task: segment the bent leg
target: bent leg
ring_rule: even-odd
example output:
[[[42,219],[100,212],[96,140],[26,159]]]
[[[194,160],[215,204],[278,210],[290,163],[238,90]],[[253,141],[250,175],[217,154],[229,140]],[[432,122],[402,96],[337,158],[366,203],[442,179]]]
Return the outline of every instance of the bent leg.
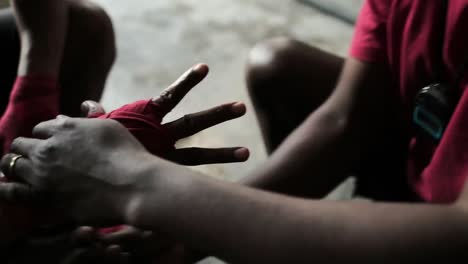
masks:
[[[269,153],[273,152],[289,134],[303,122],[306,117],[320,106],[331,93],[334,88],[343,65],[344,59],[301,42],[284,38],[276,38],[260,44],[253,48],[249,57],[247,73],[247,86],[258,118],[265,143]]]
[[[80,112],[80,105],[82,101],[89,99],[97,101],[100,99],[107,77],[115,59],[116,49],[112,24],[106,12],[96,5],[84,0],[72,0],[70,4],[67,36],[65,40],[65,46],[59,78],[61,87],[61,113],[72,116],[78,116]],[[0,42],[3,46],[0,50],[0,74],[0,109],[2,114],[7,104],[10,92],[15,80],[19,61],[20,43],[13,15],[11,9],[0,10]]]
[[[3,115],[9,99],[9,95],[17,75],[17,69],[19,60],[20,46],[19,39],[16,28],[14,17],[10,9],[2,9],[0,12],[0,44],[1,42],[0,54],[0,115]]]
[[[18,69],[18,75],[10,95],[8,105],[0,121],[0,138],[3,153],[10,151],[10,144],[16,138],[22,136],[29,137],[34,126],[43,121],[55,118],[59,113],[60,90],[58,84],[58,75],[61,65],[68,18],[68,7],[65,1],[59,0],[36,1],[32,0],[12,0],[12,6],[21,42],[21,48]]]
[[[333,91],[343,65],[343,59],[300,42],[283,38],[277,38],[256,46],[250,54],[247,75],[247,85],[256,111],[267,149],[270,153],[274,151],[292,131],[300,125],[308,115],[318,108]],[[353,174],[358,178],[357,191],[360,195],[380,200],[405,201],[416,199],[408,187],[405,168],[406,147],[399,135],[398,115],[389,110],[388,116],[382,117],[385,122],[385,129],[379,132],[379,140],[374,149],[365,154],[357,164],[353,164]],[[398,108],[398,103],[393,96],[389,96],[384,104]],[[279,183],[287,189],[289,181]],[[334,164],[338,167],[343,164]]]
[[[99,101],[101,97],[108,75],[115,60],[116,55],[116,51],[114,31],[111,20],[105,11],[97,5],[88,1],[82,0],[69,0],[70,4],[68,33],[65,43],[64,57],[60,74],[60,83],[62,88],[61,107],[61,112],[67,115],[74,116],[80,116],[80,106],[83,101],[88,100]]]

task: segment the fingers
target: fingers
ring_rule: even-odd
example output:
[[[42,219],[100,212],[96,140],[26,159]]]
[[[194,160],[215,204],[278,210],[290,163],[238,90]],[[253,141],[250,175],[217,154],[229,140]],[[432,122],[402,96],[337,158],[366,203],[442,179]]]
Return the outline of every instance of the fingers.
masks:
[[[125,264],[130,263],[130,257],[128,253],[123,251],[120,245],[113,244],[108,246],[101,243],[97,230],[91,227],[85,226],[77,228],[72,236],[74,245],[78,248],[65,258],[65,260],[60,264],[81,264],[94,263]]]
[[[65,116],[60,117],[62,118],[58,118],[43,122],[40,123],[33,128],[33,132],[32,133],[34,137],[44,139],[49,138],[66,128],[72,126],[73,123],[72,118],[68,118]]]
[[[25,184],[12,182],[7,183],[0,183],[0,200],[3,201],[14,204],[31,204],[31,202],[35,200],[35,194],[29,186]]]
[[[144,232],[140,230],[130,226],[125,226],[124,228],[116,232],[101,235],[101,240],[109,244],[128,244],[143,238],[144,234]]]
[[[59,119],[63,119],[70,118],[69,116],[63,115],[59,115],[55,118]]]
[[[81,104],[81,108],[82,116],[84,117],[88,117],[90,118],[100,116],[106,113],[103,107],[100,103],[93,101],[89,100],[87,101],[86,101]]]
[[[184,97],[188,92],[205,78],[210,70],[206,64],[198,64],[189,70],[185,73],[176,81],[161,93],[159,97],[153,99],[154,102],[161,106],[161,107],[166,114],[171,111]]]
[[[179,119],[165,125],[165,127],[169,130],[171,134],[175,139],[179,139],[187,137],[195,134],[205,129],[236,118],[243,116],[246,112],[246,106],[242,103],[237,102],[235,103],[221,105],[211,109],[193,114],[187,115]]]
[[[168,159],[179,164],[189,166],[194,166],[207,164],[230,163],[239,162],[243,162],[248,159],[250,154],[248,149],[244,148],[224,148],[216,149],[194,148],[186,148],[184,149],[178,149],[174,151],[168,155]]]
[[[0,163],[0,167],[5,176],[9,179],[13,181],[29,183],[33,183],[34,181],[32,166],[31,161],[25,157],[17,158],[18,154],[6,154],[2,159]],[[15,162],[12,161],[16,158]],[[19,189],[15,189],[15,191],[17,190]]]
[[[98,239],[98,235],[95,229],[91,227],[87,226],[83,226],[76,229],[73,234],[72,237],[74,244],[78,245],[79,246],[88,246],[94,243]]]
[[[12,153],[14,153],[25,156],[31,156],[31,155],[36,148],[41,144],[43,140],[37,139],[27,138],[19,137],[21,138],[16,138],[12,143],[10,148]]]

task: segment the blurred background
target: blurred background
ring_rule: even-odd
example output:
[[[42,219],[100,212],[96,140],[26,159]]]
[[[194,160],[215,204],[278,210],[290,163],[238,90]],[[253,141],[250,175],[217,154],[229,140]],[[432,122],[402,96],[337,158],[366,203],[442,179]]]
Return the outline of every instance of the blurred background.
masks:
[[[102,102],[108,110],[139,99],[155,96],[191,66],[199,62],[209,63],[211,70],[209,77],[189,94],[182,103],[168,118],[169,120],[190,112],[202,110],[225,102],[238,101],[246,102],[248,106],[248,114],[242,118],[208,130],[180,143],[184,146],[220,147],[225,146],[247,146],[251,151],[251,159],[243,164],[202,166],[194,168],[211,176],[233,181],[245,175],[263,162],[266,157],[255,116],[248,98],[244,81],[245,62],[251,48],[257,43],[276,36],[288,36],[341,55],[346,55],[353,29],[353,19],[359,10],[363,0],[191,0],[93,0],[105,8],[113,20],[117,36],[118,58],[109,79]],[[0,0],[0,6],[5,6],[8,1]],[[217,260],[209,260],[204,263],[217,263]],[[341,191],[340,196],[347,196],[346,191]]]

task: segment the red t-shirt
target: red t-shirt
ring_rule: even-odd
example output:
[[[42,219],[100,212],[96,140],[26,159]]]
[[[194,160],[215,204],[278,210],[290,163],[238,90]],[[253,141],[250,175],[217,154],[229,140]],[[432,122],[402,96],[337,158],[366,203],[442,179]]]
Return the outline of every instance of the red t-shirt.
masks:
[[[416,93],[422,88],[433,82],[438,63],[442,53],[440,49],[441,38],[443,1],[449,2],[445,31],[443,54],[444,66],[447,74],[444,78],[453,81],[455,77],[468,55],[468,0],[367,0],[358,19],[350,52],[351,56],[362,61],[374,63],[384,63],[388,65],[399,92],[409,133],[408,134],[408,172],[409,182],[414,191],[424,200],[428,202],[441,203],[453,202],[459,197],[468,174],[468,88],[468,71],[464,74],[464,79],[456,89],[460,89],[462,95],[450,122],[441,141],[438,145],[425,142],[414,137],[411,121],[413,107]]]

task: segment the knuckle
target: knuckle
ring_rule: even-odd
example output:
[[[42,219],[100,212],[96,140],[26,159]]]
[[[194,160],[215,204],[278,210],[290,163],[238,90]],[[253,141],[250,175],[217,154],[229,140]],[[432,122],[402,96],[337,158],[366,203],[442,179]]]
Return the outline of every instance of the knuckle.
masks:
[[[41,123],[37,124],[37,125],[33,127],[32,132],[33,135],[35,135],[39,133],[39,131],[41,131],[44,125],[42,124],[44,123]]]
[[[10,150],[14,152],[18,149],[19,145],[21,145],[23,141],[23,138],[21,137],[17,137],[19,138],[16,138],[12,141]]]
[[[126,130],[122,124],[118,121],[110,119],[105,119],[107,120],[99,120],[99,125],[96,129],[94,133],[96,137],[101,139],[104,141],[106,141],[111,138],[114,139],[119,138],[124,131],[126,132]]]
[[[68,118],[63,118],[65,119],[60,119],[59,124],[60,127],[64,129],[71,129],[75,128],[76,124],[75,123],[72,119]]]
[[[173,95],[173,89],[169,88],[168,88],[161,92],[161,93],[159,97],[159,101],[164,103],[168,104],[172,102],[174,96]]]
[[[192,116],[190,115],[184,115],[182,118],[182,122],[184,129],[189,130],[191,130],[195,128],[195,123]]]
[[[49,142],[47,143],[42,145],[41,147],[37,148],[37,153],[36,153],[38,158],[41,159],[48,161],[54,157],[58,151],[58,149],[56,145]]]

